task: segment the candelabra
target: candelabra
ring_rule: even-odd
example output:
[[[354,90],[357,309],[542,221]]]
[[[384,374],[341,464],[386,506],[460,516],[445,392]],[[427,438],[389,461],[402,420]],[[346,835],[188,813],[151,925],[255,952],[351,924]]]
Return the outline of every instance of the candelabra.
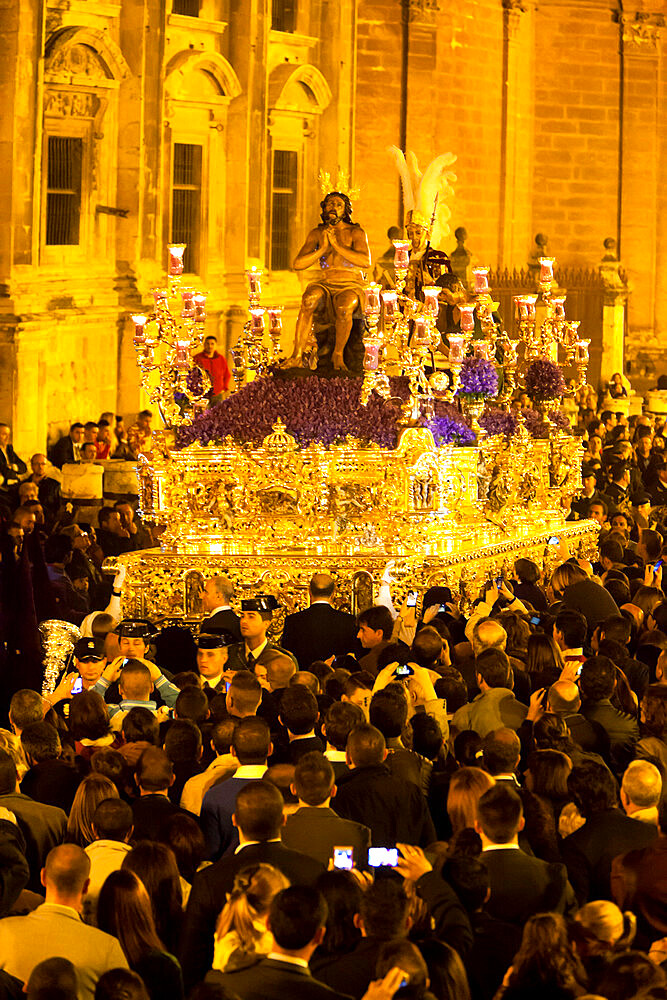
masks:
[[[246,277],[248,289],[248,304],[249,318],[244,325],[241,336],[231,351],[233,362],[232,374],[237,391],[245,381],[248,371],[252,370],[259,376],[265,375],[270,365],[280,362],[280,340],[282,332],[282,307],[274,306],[266,308],[261,305],[263,271],[254,266],[246,271]],[[271,345],[269,349],[264,342],[267,316],[269,323],[268,331]]]
[[[181,244],[168,245],[169,261],[167,286],[152,289],[155,309],[149,314],[133,314],[134,332],[133,341],[141,374],[142,386],[150,401],[158,406],[166,427],[181,426],[190,422],[197,411],[206,407],[211,384],[209,374],[192,362],[191,353],[201,346],[206,318],[206,305],[207,293],[190,287],[180,287],[183,271],[183,256],[186,246]],[[181,310],[179,316],[173,307],[180,292]],[[152,377],[157,372],[157,383]]]

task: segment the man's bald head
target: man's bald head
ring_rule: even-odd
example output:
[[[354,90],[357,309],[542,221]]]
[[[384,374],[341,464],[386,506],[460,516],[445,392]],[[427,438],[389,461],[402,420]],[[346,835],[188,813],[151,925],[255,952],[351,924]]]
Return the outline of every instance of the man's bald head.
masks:
[[[472,640],[473,652],[476,656],[486,649],[496,649],[505,650],[507,641],[507,634],[505,630],[499,623],[492,619],[485,619],[475,624],[473,629]]]
[[[579,689],[575,683],[570,681],[557,681],[548,689],[548,710],[556,714],[573,714],[578,712],[581,706],[581,701]]]
[[[264,661],[267,672],[267,680],[271,691],[279,690],[288,686],[292,677],[296,672],[296,666],[293,660],[284,654],[275,652],[275,654],[266,657]]]
[[[317,573],[311,579],[309,586],[310,595],[313,600],[328,600],[333,597],[335,589],[335,583],[333,579],[329,574]]]
[[[47,899],[51,896],[72,898],[80,896],[83,892],[88,881],[90,870],[90,859],[82,848],[74,844],[63,844],[52,849],[48,854],[42,874],[42,884],[46,887]]]

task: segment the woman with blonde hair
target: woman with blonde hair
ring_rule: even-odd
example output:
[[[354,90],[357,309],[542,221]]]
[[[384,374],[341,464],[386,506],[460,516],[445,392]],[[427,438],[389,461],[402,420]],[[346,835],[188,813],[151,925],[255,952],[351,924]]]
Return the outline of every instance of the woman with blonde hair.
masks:
[[[120,798],[115,784],[108,778],[101,774],[91,772],[80,784],[75,794],[67,825],[67,841],[78,845],[84,848],[97,839],[93,830],[92,821],[97,806],[107,798]]]
[[[251,956],[267,955],[270,951],[273,939],[266,926],[266,921],[272,901],[277,894],[290,885],[289,880],[279,871],[266,863],[243,869],[236,875],[232,890],[218,918],[215,938],[213,968],[220,970],[231,969]]]
[[[451,823],[453,836],[465,828],[474,828],[477,817],[477,805],[480,798],[485,792],[495,784],[494,780],[486,771],[476,767],[463,767],[454,772],[451,777],[447,799],[447,810]]]
[[[556,567],[551,577],[550,586],[553,592],[553,596],[556,601],[561,600],[565,591],[569,586],[587,579],[587,575],[584,569],[580,565],[568,561]]]
[[[578,912],[571,926],[571,937],[576,950],[588,974],[590,991],[594,992],[605,972],[609,962],[619,953],[629,949],[635,937],[637,923],[635,915],[628,911],[623,913],[616,904],[606,900],[597,900],[585,904]]]

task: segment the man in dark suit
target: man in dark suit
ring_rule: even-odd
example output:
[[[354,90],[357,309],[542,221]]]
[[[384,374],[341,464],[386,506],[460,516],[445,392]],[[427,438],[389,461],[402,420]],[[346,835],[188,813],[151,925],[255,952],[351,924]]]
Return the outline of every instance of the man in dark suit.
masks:
[[[489,789],[479,800],[476,828],[482,840],[483,849],[482,858],[489,872],[490,895],[485,909],[494,918],[520,925],[537,912],[552,911],[573,917],[577,908],[573,890],[569,883],[565,866],[559,863],[551,864],[528,855],[520,849],[518,839],[524,824],[523,811],[520,796],[507,782],[501,782]]]
[[[328,660],[331,656],[351,652],[355,649],[358,628],[354,616],[337,610],[333,606],[335,587],[334,579],[327,574],[318,573],[313,576],[309,584],[310,608],[286,616],[281,642],[283,647],[295,655],[301,670],[308,670],[314,660]]]
[[[296,661],[292,654],[269,641],[267,637],[267,632],[272,620],[272,611],[278,607],[276,599],[271,595],[259,594],[254,597],[242,600],[241,607],[240,628],[242,641],[228,646],[228,669],[233,670],[249,669],[254,671],[256,664],[266,665],[277,652],[293,660],[296,668]]]
[[[633,755],[632,749],[639,737],[639,731],[636,719],[619,711],[611,702],[617,681],[617,669],[615,663],[607,657],[595,656],[587,659],[582,668],[579,681],[583,699],[583,713],[590,722],[596,722],[605,730],[610,742],[611,758],[617,770],[621,773]]]
[[[79,447],[83,439],[84,433],[84,428],[83,424],[79,422],[75,422],[70,426],[69,433],[58,440],[51,449],[50,458],[53,465],[60,469],[66,464],[74,463],[79,461]]]
[[[292,790],[299,798],[299,809],[287,818],[282,834],[282,842],[286,847],[307,854],[328,867],[335,846],[352,848],[354,866],[364,870],[367,866],[367,852],[370,845],[370,831],[368,827],[340,817],[330,808],[330,800],[336,793],[333,767],[321,752],[311,752],[302,757],[296,765]]]
[[[25,474],[27,470],[26,462],[19,458],[10,442],[11,430],[9,425],[0,422],[0,488],[5,489],[17,485],[20,476]]]
[[[135,778],[140,794],[132,805],[135,839],[159,840],[164,826],[174,814],[183,812],[169,798],[168,793],[175,779],[173,766],[164,750],[157,747],[148,747],[141,755],[136,767]]]
[[[323,941],[326,929],[327,907],[325,900],[315,888],[294,885],[277,894],[271,905],[267,926],[274,938],[274,948],[268,957],[249,967],[226,973],[212,971],[206,978],[206,982],[220,985],[233,994],[248,1000],[334,1000],[348,995],[335,992],[312,977],[308,964],[313,952]]]
[[[361,725],[352,731],[348,739],[346,752],[350,773],[339,778],[337,794],[333,801],[333,808],[339,816],[370,827],[373,846],[395,847],[397,842],[426,846],[436,839],[434,827],[421,789],[415,784],[393,776],[386,764],[387,750],[384,737],[378,729],[369,725]]]
[[[212,965],[214,932],[217,918],[226,896],[233,889],[235,877],[242,869],[263,863],[272,865],[283,872],[293,886],[312,885],[324,869],[320,863],[309,857],[287,848],[279,840],[284,820],[282,795],[276,786],[265,780],[248,783],[237,795],[233,822],[239,831],[239,847],[235,854],[224,857],[195,875],[185,915],[179,956],[187,989],[201,980]]]
[[[657,828],[625,815],[617,807],[617,788],[613,777],[604,764],[588,760],[574,766],[567,779],[568,790],[586,823],[563,841],[562,855],[568,870],[569,877],[581,905],[588,900],[611,899],[610,877],[613,858],[623,853],[645,847],[657,838]]]
[[[319,718],[319,709],[315,695],[304,684],[293,684],[285,689],[280,699],[279,720],[286,734],[287,742],[283,739],[279,740],[272,763],[297,763],[301,757],[314,751],[321,751],[325,749],[323,742],[315,733],[315,727]]]
[[[615,858],[612,863],[611,884],[613,897],[621,910],[631,909],[637,915],[641,947],[645,948],[648,942],[667,935],[667,798],[663,798],[658,808],[658,820],[659,836],[646,847],[628,852]]]
[[[239,618],[231,607],[231,602],[234,592],[232,583],[227,577],[219,575],[211,578],[206,582],[202,596],[202,606],[207,615],[200,625],[200,633],[225,634],[230,635],[230,641],[240,642],[242,638],[239,623]]]

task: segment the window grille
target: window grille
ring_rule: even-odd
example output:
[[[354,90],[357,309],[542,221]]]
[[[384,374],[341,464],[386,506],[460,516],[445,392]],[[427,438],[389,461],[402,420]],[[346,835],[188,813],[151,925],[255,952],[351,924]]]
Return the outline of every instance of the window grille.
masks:
[[[198,272],[201,217],[201,177],[202,147],[198,145],[174,143],[173,177],[172,224],[171,243],[186,244],[184,259],[184,271],[189,274]]]
[[[49,136],[47,146],[46,245],[78,245],[80,241],[81,188],[82,159],[83,155],[83,139],[74,137]]]
[[[292,33],[296,31],[297,0],[272,0],[272,29],[275,30]]]
[[[271,266],[273,270],[288,270],[291,266],[290,241],[290,233],[293,226],[296,208],[297,180],[297,153],[293,151],[275,150],[273,156],[272,200],[271,211]]]
[[[173,0],[172,9],[172,13],[185,16],[198,17],[200,12],[200,0]]]

